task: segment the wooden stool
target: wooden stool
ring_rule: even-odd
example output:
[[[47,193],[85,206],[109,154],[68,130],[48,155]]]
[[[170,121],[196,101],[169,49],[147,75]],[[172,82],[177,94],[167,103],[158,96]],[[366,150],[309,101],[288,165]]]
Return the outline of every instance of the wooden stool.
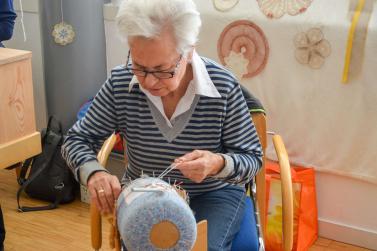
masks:
[[[32,52],[4,48],[0,48],[0,139],[0,168],[5,168],[16,164],[41,152],[41,142],[40,133],[36,131],[33,92],[31,61]]]

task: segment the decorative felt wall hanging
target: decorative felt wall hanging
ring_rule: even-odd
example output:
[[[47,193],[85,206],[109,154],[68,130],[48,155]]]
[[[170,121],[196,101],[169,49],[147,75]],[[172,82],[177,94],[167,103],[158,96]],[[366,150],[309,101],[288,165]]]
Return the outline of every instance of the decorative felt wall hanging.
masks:
[[[238,4],[239,0],[212,0],[213,2],[214,7],[219,11],[224,12],[231,10],[232,8]]]
[[[325,61],[325,58],[331,54],[331,47],[329,42],[325,39],[321,29],[317,28],[313,28],[305,32],[301,32],[297,34],[294,38],[294,44],[296,48],[295,53],[296,60],[300,63],[308,66],[314,69],[318,69],[321,68]]]
[[[257,0],[258,3],[261,11],[268,17],[271,18],[276,18],[276,19],[281,17],[286,13],[293,16],[301,13],[305,11],[310,5],[313,0]]]
[[[239,20],[229,24],[222,32],[217,44],[218,55],[222,63],[241,78],[250,78],[260,73],[264,68],[267,62],[269,53],[269,45],[266,37],[260,27],[248,20]]]
[[[191,250],[195,242],[197,234],[197,227],[195,218],[186,200],[185,193],[181,197],[182,191],[177,191],[176,187],[169,184],[158,178],[144,177],[135,180],[126,185],[118,199],[117,206],[117,224],[120,235],[128,250]]]
[[[68,24],[64,22],[63,7],[63,0],[60,1],[61,17],[61,22],[55,25],[52,32],[52,35],[54,38],[55,43],[65,46],[66,45],[73,42],[75,35],[74,29],[73,29],[72,25]]]

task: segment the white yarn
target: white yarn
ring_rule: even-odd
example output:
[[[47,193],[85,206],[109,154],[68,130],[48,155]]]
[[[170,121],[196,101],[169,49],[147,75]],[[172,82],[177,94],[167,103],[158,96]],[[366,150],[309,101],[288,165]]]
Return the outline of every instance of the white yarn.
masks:
[[[20,7],[21,17],[21,22],[20,20],[21,24],[24,38],[24,42],[28,41],[27,40],[25,29],[23,18],[24,17],[23,12],[22,0],[19,0]]]
[[[62,5],[63,1],[64,0],[60,0],[60,5],[61,17],[62,21],[60,22],[64,22],[63,7],[63,3]]]

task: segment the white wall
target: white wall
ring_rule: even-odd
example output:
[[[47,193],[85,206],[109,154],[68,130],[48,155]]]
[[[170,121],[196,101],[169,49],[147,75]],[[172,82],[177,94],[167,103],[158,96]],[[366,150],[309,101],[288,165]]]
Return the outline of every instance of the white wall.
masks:
[[[24,10],[23,19],[27,39],[25,42],[24,39],[21,23],[21,15],[19,1],[14,1],[14,6],[18,16],[16,20],[13,37],[10,41],[5,41],[4,43],[6,47],[32,51],[32,66],[34,99],[36,122],[37,130],[43,129],[46,125],[47,111],[46,104],[45,83],[43,65],[43,46],[41,40],[41,32],[39,4],[39,0],[28,0],[23,2],[23,12]]]
[[[377,251],[377,186],[373,184],[358,180],[327,173],[317,172],[316,177],[318,211],[319,229],[320,236],[372,249]]]
[[[120,64],[125,64],[126,62],[128,50],[126,45],[121,42],[118,35],[117,36],[117,31],[115,23],[115,18],[118,8],[118,7],[110,3],[104,5],[104,23],[105,27],[106,45],[107,72],[109,76],[111,69]]]

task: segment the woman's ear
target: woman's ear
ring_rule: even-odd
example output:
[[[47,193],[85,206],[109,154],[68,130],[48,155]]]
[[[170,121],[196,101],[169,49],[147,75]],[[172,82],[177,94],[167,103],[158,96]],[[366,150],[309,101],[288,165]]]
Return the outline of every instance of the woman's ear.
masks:
[[[191,63],[192,61],[193,54],[194,50],[194,47],[188,52],[187,57],[187,63]]]

